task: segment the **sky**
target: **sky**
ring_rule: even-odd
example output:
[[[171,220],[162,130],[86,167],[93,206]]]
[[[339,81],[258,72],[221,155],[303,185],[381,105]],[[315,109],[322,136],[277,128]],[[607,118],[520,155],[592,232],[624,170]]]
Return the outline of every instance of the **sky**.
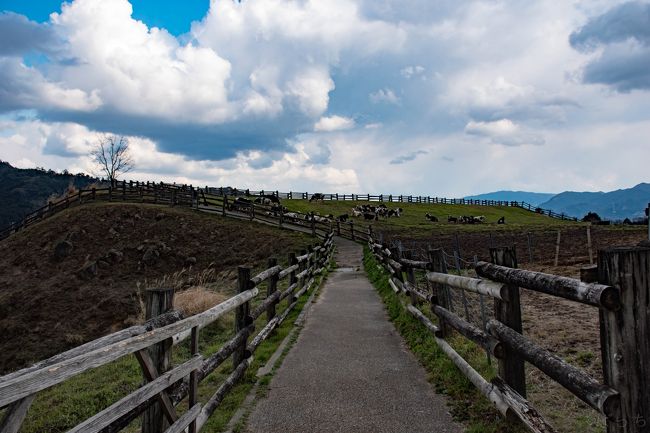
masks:
[[[126,178],[285,191],[416,194],[456,197],[498,190],[523,190],[541,192],[614,190],[650,180],[646,163],[650,160],[650,1],[588,0],[584,1],[526,0],[457,1],[445,0],[195,0],[191,1],[101,0],[0,0],[0,158],[20,168],[40,167],[77,172],[99,173],[89,153],[105,133],[127,136],[135,166]]]

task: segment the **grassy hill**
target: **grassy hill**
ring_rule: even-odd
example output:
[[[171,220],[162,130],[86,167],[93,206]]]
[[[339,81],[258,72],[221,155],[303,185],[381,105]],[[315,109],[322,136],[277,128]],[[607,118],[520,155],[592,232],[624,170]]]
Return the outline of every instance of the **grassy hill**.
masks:
[[[509,201],[522,201],[530,204],[536,206],[550,199],[557,194],[551,193],[541,193],[521,191],[514,191],[503,190],[499,191],[488,193],[465,197],[467,199],[486,200]]]
[[[565,227],[581,224],[557,219],[514,207],[459,205],[441,204],[402,203],[384,203],[391,209],[400,207],[404,210],[399,218],[394,217],[377,221],[367,221],[360,217],[351,219],[362,230],[366,229],[370,222],[376,231],[397,234],[401,233],[412,238],[429,237],[434,233],[444,234],[458,231],[475,232],[524,230],[533,230],[545,228]],[[305,213],[314,211],[321,215],[332,214],[336,216],[346,213],[350,215],[353,207],[359,204],[368,204],[368,201],[327,201],[320,203],[311,203],[306,200],[283,200],[283,205],[291,210]],[[447,222],[447,216],[462,216],[460,215],[485,216],[485,222],[481,224],[456,224]],[[437,217],[440,222],[432,223],[424,216],[428,213]],[[501,217],[505,217],[506,224],[498,226],[497,222]],[[375,206],[380,203],[372,202]]]
[[[37,169],[21,169],[13,167],[9,163],[0,161],[0,183],[2,187],[0,191],[0,228],[8,227],[12,222],[20,221],[25,215],[46,204],[49,197],[53,195],[60,195],[71,186],[75,188],[82,188],[97,181],[97,179],[84,174],[57,173],[51,170]]]
[[[314,242],[312,238],[302,234],[277,230],[272,227],[195,212],[189,209],[149,205],[112,203],[97,203],[69,209],[24,230],[0,242],[0,328],[5,330],[0,338],[0,374],[15,369],[133,324],[142,319],[140,302],[145,288],[163,285],[181,288],[194,284],[220,282],[232,289],[237,265],[264,266],[268,257],[275,256],[281,261],[286,259],[288,251],[297,251]]]

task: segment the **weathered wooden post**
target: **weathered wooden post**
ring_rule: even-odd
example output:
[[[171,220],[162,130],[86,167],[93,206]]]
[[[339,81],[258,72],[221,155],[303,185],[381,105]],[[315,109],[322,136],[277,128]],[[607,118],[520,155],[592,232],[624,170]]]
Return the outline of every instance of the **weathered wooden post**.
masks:
[[[313,272],[315,264],[316,255],[314,250],[315,250],[314,246],[313,245],[308,247],[308,253],[310,256],[308,259],[307,269],[310,269],[307,279],[307,281],[312,274],[313,276]]]
[[[601,284],[606,284],[616,287],[620,290],[621,308],[614,310],[600,309],[601,348],[605,384],[620,392],[620,409],[616,417],[607,421],[607,433],[650,433],[650,333],[650,247],[622,247],[600,250],[598,254],[598,279]]]
[[[447,274],[447,268],[443,249],[428,249],[429,265],[432,272],[442,273]],[[450,296],[449,289],[446,285],[433,283],[434,292],[432,298],[432,305],[437,304],[446,309],[451,310]],[[439,317],[440,338],[445,338],[449,333],[450,329],[443,319]]]
[[[369,224],[368,227],[368,239],[373,238],[373,232],[372,225]]]
[[[521,334],[522,332],[522,325],[520,299],[520,290],[518,286],[507,285],[506,295],[503,300],[495,298],[494,303],[495,319]],[[502,359],[499,359],[499,376],[512,388],[525,398],[526,396],[526,389],[524,359],[515,352],[504,346],[504,355]],[[490,255],[492,263],[503,266],[513,268],[517,268],[517,264],[516,251],[514,247],[498,247],[494,248],[490,248]]]
[[[273,295],[277,291],[278,275],[277,273],[271,277],[270,277],[267,288],[267,298]],[[267,322],[272,320],[276,314],[276,306],[277,302],[276,302],[269,305],[266,312]],[[275,267],[277,264],[277,258],[269,258],[268,263],[269,268]]]
[[[92,191],[92,196],[91,196],[93,201],[97,200],[96,199],[96,189],[94,186],[91,191]]]
[[[404,271],[405,271],[407,280],[410,285],[412,290],[409,290],[409,293],[411,305],[417,305],[418,298],[414,291],[416,287],[416,281],[415,274],[414,270],[412,266],[406,266],[402,264]],[[407,251],[405,255],[407,259],[411,259],[412,257],[411,251]]]
[[[226,211],[228,203],[228,196],[226,195],[223,196],[222,207],[222,216],[226,217]]]
[[[146,319],[151,319],[170,311],[173,307],[174,289],[168,288],[160,289],[148,289],[145,293],[145,315]],[[172,346],[173,340],[169,338],[148,348],[148,352],[153,366],[156,370],[159,376],[171,369],[171,362]],[[164,415],[163,410],[159,402],[154,402],[147,410],[143,412],[142,421],[142,433],[158,433],[164,431],[169,425]]]
[[[354,222],[352,221],[350,221],[350,225],[351,237],[352,241],[353,241],[357,240],[355,239],[354,226]]]
[[[311,226],[311,233],[314,238],[316,235],[315,218],[315,216],[312,212],[311,217],[311,222],[310,220]]]
[[[235,311],[235,333],[237,333],[244,329],[248,326],[249,310],[249,301],[237,307]],[[242,293],[248,291],[251,284],[250,280],[251,274],[251,269],[243,266],[238,266],[238,293]],[[247,338],[245,338],[242,343],[233,353],[233,368],[236,368],[246,357]]]
[[[337,231],[337,235],[339,236],[341,235],[340,224],[340,220],[338,220],[336,221]]]
[[[529,256],[529,263],[532,263],[533,261],[532,242],[531,236],[532,238],[532,236],[530,232],[528,232],[527,235],[528,254]]]
[[[308,260],[302,260],[300,263],[299,269],[301,274],[307,268]],[[303,290],[302,289],[305,285],[305,278],[304,274],[300,277],[299,282],[299,290]],[[305,249],[300,250],[300,256],[305,256],[309,252]]]
[[[288,260],[289,266],[292,266],[297,264],[298,262],[295,253],[292,252],[288,254]],[[296,271],[294,269],[289,275],[289,286],[291,286],[297,283]],[[288,305],[291,305],[292,301],[292,293],[287,297],[287,301]]]

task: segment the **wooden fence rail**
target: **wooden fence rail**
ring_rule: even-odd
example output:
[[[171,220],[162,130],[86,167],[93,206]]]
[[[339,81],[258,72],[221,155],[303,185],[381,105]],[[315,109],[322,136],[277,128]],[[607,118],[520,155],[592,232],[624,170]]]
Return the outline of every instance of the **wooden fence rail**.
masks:
[[[608,433],[650,433],[650,374],[650,300],[650,247],[618,248],[599,251],[598,283],[581,281],[559,276],[517,269],[514,248],[492,249],[491,254],[494,263],[476,262],[475,269],[481,279],[447,274],[434,250],[429,252],[430,262],[399,258],[384,245],[377,243],[369,236],[368,247],[389,274],[389,283],[395,292],[410,295],[408,311],[434,334],[435,341],[457,366],[504,416],[516,415],[532,432],[555,432],[554,428],[526,400],[524,361],[533,365],[604,416],[606,420]],[[605,375],[603,384],[525,337],[522,332],[519,299],[520,289],[537,291],[599,308],[601,345]],[[484,332],[448,309],[448,291],[465,289],[495,299],[495,318],[487,321]],[[444,340],[450,331],[444,329],[453,329],[481,347],[499,361],[499,376],[488,383]],[[414,284],[413,269],[424,270],[431,292],[423,291]],[[427,304],[432,314],[438,318],[438,326],[416,306],[422,302]]]
[[[269,268],[251,277],[249,268],[239,267],[239,294],[201,313],[185,318],[173,309],[173,290],[155,290],[147,299],[147,313],[155,315],[144,324],[132,327],[95,340],[24,369],[0,377],[0,408],[7,409],[0,425],[0,433],[14,433],[18,432],[37,393],[87,371],[104,365],[131,354],[135,355],[142,369],[146,384],[70,430],[76,432],[117,432],[143,414],[142,432],[180,432],[188,428],[190,432],[199,431],[228,393],[243,376],[252,361],[255,350],[281,324],[296,305],[299,298],[310,290],[316,278],[329,264],[333,250],[333,232],[324,235],[320,244],[298,258],[293,253],[289,253],[289,265],[283,269],[274,259],[269,261]],[[205,357],[199,353],[199,331],[231,311],[236,311],[234,336],[212,355]],[[212,396],[203,404],[198,401],[198,384],[229,357],[233,359],[233,371]],[[191,357],[187,362],[173,368],[160,360],[171,360],[171,347],[189,336]],[[266,310],[268,314],[265,327],[251,340],[247,340],[255,330],[255,321]],[[249,303],[261,293],[266,293],[266,299],[260,304],[261,308],[251,311]],[[176,408],[186,396],[188,400],[187,413],[177,416]],[[289,288],[283,292],[276,291],[278,281],[289,277]],[[275,312],[283,298],[291,300],[278,317]],[[263,291],[259,287],[265,284],[269,287]]]

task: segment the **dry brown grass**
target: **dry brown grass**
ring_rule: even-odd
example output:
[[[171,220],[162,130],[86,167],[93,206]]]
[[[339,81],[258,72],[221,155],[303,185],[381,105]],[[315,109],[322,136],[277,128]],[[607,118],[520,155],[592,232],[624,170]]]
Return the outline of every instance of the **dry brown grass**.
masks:
[[[228,299],[228,297],[225,293],[213,291],[203,286],[198,286],[179,292],[177,292],[174,297],[174,305],[175,309],[180,310],[184,315],[186,317],[200,313]]]

